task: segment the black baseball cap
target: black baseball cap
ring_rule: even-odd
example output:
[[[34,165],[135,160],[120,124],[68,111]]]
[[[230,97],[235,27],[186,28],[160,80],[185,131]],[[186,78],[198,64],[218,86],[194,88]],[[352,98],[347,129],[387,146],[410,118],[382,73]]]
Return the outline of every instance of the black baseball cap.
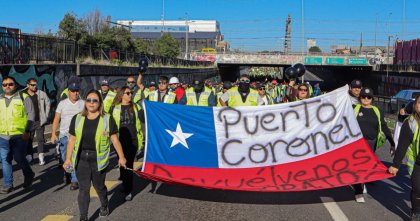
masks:
[[[350,85],[351,88],[362,88],[362,82],[359,80],[356,79],[352,81]]]
[[[373,94],[373,90],[371,88],[365,87],[364,89],[363,87],[360,93],[361,98],[363,96],[367,96],[371,97],[375,96]]]

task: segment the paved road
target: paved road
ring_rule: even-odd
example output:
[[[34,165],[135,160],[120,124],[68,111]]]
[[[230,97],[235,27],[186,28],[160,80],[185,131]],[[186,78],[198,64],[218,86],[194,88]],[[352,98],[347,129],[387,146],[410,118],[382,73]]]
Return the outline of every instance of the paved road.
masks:
[[[98,218],[99,198],[92,197],[89,215],[91,219],[110,220],[314,220],[318,221],[331,220],[408,220],[410,208],[409,196],[410,182],[406,169],[405,167],[396,178],[368,184],[368,193],[365,198],[367,202],[363,204],[359,204],[354,201],[354,194],[351,188],[347,187],[318,191],[295,193],[256,193],[210,190],[198,188],[164,185],[158,185],[154,191],[148,181],[139,178],[135,178],[135,195],[132,202],[124,202],[123,197],[119,192],[121,187],[118,182],[118,169],[112,169],[107,176],[108,186],[113,186],[109,193],[111,214],[106,218]],[[53,159],[52,155],[55,148],[49,144],[50,152],[47,158],[48,162],[45,166],[33,165],[36,176],[33,187],[28,190],[22,188],[23,178],[20,170],[14,173],[16,190],[8,195],[0,195],[0,220],[50,220],[78,220],[77,193],[69,190],[69,186],[62,183],[61,170],[57,169],[57,162]],[[385,147],[376,152],[380,159],[388,164],[391,160]],[[114,166],[116,161],[114,156],[113,160]]]

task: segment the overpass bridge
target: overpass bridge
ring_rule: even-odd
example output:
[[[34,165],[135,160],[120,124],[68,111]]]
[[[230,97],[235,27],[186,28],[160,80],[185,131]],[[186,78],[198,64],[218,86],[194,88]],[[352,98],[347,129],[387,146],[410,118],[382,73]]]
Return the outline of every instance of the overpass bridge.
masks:
[[[226,54],[218,54],[216,57],[216,62],[218,65],[231,65],[254,66],[289,66],[295,63],[301,63],[307,65],[330,65],[334,66],[338,65],[351,66],[373,66],[376,64],[386,64],[387,59],[379,58],[380,57],[375,58],[371,55],[339,55],[335,54],[303,55],[293,54],[289,55],[279,54],[271,54],[249,53],[228,53]]]

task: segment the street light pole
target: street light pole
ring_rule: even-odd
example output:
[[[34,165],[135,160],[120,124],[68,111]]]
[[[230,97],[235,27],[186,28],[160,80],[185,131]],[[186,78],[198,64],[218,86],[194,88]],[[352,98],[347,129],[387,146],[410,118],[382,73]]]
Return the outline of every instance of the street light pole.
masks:
[[[302,15],[302,46],[301,50],[302,58],[304,55],[304,0],[302,0],[302,13],[301,11]]]
[[[376,65],[376,58],[377,42],[377,25],[378,17],[378,13],[376,13],[375,28],[375,44],[374,59]]]
[[[186,13],[185,21],[186,27],[186,36],[185,40],[186,38],[185,45],[185,58],[187,61],[188,57],[188,40],[189,42],[188,37],[189,31],[188,18],[188,14]]]
[[[387,80],[389,76],[389,60],[390,44],[390,37],[391,39],[390,32],[390,18],[392,14],[393,13],[389,13],[388,20],[388,38],[387,53]]]
[[[405,4],[405,0],[403,0],[403,6],[402,21],[402,40],[404,40],[405,30],[405,13],[406,9],[405,11],[406,6]]]
[[[164,30],[164,0],[162,0],[162,13],[161,17],[162,23],[162,28],[161,33],[163,36]]]

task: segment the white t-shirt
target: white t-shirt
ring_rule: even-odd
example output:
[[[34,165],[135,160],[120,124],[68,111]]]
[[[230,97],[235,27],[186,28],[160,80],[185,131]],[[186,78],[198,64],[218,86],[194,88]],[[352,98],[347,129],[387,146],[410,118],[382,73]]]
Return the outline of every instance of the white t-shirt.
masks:
[[[59,137],[69,136],[69,128],[72,118],[77,114],[83,111],[85,103],[84,101],[80,99],[75,103],[73,103],[67,98],[59,103],[56,110],[56,113],[59,113],[61,118],[59,130]]]

